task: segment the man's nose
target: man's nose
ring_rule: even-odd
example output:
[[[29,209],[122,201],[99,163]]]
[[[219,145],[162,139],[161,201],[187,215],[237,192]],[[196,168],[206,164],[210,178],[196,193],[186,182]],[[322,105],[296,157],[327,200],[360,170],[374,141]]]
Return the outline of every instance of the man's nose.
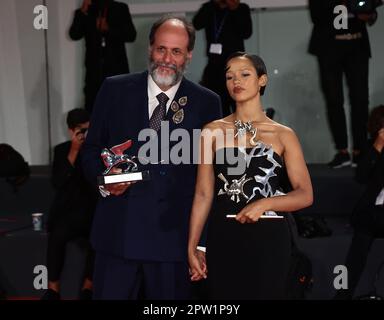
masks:
[[[166,51],[163,56],[163,61],[167,63],[171,61],[171,52],[167,51]]]

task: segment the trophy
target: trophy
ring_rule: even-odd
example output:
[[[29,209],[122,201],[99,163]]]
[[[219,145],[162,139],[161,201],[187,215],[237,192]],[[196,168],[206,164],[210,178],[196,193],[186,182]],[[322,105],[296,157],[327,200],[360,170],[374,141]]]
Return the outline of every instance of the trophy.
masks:
[[[98,176],[98,184],[101,185],[116,183],[129,182],[145,180],[150,180],[149,170],[139,172],[137,163],[134,160],[138,157],[125,155],[124,151],[128,149],[132,146],[132,140],[128,140],[121,144],[114,146],[109,149],[108,148],[104,148],[101,153],[101,157],[106,168],[102,175],[103,176]],[[109,174],[112,168],[122,168],[122,173],[116,174]]]

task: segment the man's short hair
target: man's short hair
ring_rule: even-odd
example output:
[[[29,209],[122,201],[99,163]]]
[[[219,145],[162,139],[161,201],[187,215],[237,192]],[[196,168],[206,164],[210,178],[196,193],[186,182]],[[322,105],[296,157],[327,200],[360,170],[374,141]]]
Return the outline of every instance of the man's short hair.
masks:
[[[177,20],[181,22],[183,24],[186,31],[188,35],[189,40],[188,43],[188,48],[187,46],[188,51],[192,51],[194,47],[195,41],[195,29],[192,24],[191,22],[190,22],[185,18],[184,17],[172,14],[166,14],[156,21],[154,23],[151,28],[149,36],[149,42],[152,46],[155,40],[155,34],[159,27],[164,23],[169,20]]]
[[[85,109],[77,108],[68,112],[66,120],[68,128],[70,129],[74,129],[75,128],[81,124],[88,122],[90,120],[90,116],[87,110]]]

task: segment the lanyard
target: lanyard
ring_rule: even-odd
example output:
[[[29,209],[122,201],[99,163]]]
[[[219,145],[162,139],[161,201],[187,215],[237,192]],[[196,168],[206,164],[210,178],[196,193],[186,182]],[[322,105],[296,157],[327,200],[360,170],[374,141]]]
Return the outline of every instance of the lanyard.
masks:
[[[223,27],[228,14],[228,10],[227,9],[222,19],[221,20],[220,24],[218,26],[217,19],[217,15],[215,10],[214,14],[214,42],[217,43],[219,37]]]

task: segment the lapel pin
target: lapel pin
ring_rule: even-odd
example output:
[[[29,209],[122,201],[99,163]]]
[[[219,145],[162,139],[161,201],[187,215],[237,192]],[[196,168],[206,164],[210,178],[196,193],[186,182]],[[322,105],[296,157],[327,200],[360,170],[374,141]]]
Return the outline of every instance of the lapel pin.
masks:
[[[185,97],[181,97],[178,102],[179,102],[180,106],[185,106],[187,103],[187,96],[183,96]]]
[[[176,124],[180,124],[184,119],[184,111],[185,110],[181,109],[175,113],[172,118],[173,122]]]
[[[173,112],[177,112],[179,110],[179,106],[177,102],[175,101],[173,101],[171,105],[171,109]]]

